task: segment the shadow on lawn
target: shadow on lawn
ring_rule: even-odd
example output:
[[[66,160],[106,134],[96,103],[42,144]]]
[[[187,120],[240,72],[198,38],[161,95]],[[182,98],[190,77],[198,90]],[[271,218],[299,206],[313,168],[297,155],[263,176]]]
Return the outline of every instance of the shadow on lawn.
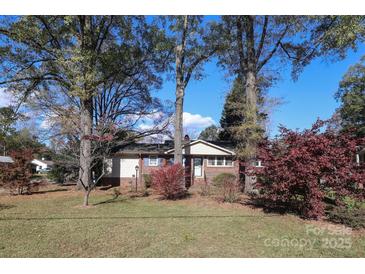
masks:
[[[14,205],[10,205],[0,204],[0,211],[2,210],[11,209],[9,208],[14,208],[15,206]]]
[[[206,215],[195,216],[193,215],[163,216],[103,216],[75,217],[0,217],[0,221],[10,221],[17,220],[22,221],[26,220],[30,221],[35,220],[75,220],[101,220],[124,219],[154,219],[202,219],[213,218],[217,219],[230,218],[270,218],[278,216],[277,214],[271,214],[269,215],[264,215],[260,216],[254,215]]]
[[[160,196],[156,199],[160,201],[167,200],[171,201],[184,200],[188,200],[193,198],[195,196],[192,193],[188,192],[185,193],[180,196],[179,196],[172,198],[168,198],[161,196]]]
[[[123,202],[127,200],[127,198],[126,197],[114,196],[113,197],[107,200],[99,202],[93,204],[94,206],[103,204],[116,203]],[[121,199],[118,199],[119,198]]]
[[[255,197],[251,197],[239,203],[254,209],[261,209],[266,213],[279,215],[292,214],[299,215],[298,209],[298,205],[294,204],[294,202],[290,204],[284,203],[273,203],[272,201],[265,199]]]
[[[32,194],[43,194],[57,192],[62,192],[67,191],[70,189],[60,188],[56,188],[58,189],[46,190],[32,192]]]

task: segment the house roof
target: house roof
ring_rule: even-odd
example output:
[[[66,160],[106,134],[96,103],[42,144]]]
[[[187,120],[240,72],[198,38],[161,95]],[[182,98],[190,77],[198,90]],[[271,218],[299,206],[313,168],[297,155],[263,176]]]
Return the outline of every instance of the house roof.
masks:
[[[210,142],[203,140],[198,139],[196,140],[190,141],[189,143],[185,143],[183,146],[183,148],[190,146],[192,146],[198,143],[202,143],[208,146],[210,146],[219,150],[224,151],[232,155],[236,154],[233,152],[234,149],[230,147],[232,146],[227,146],[231,144],[229,142],[229,144],[225,142],[216,142],[216,145],[214,142]],[[174,150],[174,148],[167,151],[165,152],[167,153],[172,153]],[[219,144],[221,145],[218,145]],[[232,149],[229,149],[230,148]]]
[[[14,163],[13,159],[11,157],[7,156],[0,156],[0,163]]]
[[[54,162],[49,160],[44,160],[34,159],[32,162],[32,164],[36,164],[35,165],[38,163],[34,161],[36,161],[46,164],[48,166],[53,166],[54,164]]]
[[[113,151],[114,154],[165,154],[173,151],[174,147],[174,140],[167,140],[163,143],[133,143],[122,146],[117,146]],[[228,152],[231,154],[234,154],[234,147],[231,142],[215,141],[206,141],[198,139],[196,140],[192,140],[187,143],[185,143],[183,147],[188,145],[192,145],[199,142],[209,145]]]
[[[144,153],[158,154],[162,154],[166,151],[170,149],[174,146],[173,142],[167,141],[164,142],[166,143],[131,143],[129,144],[116,147],[112,152],[116,154],[122,153],[127,154],[132,154],[139,153],[146,154]]]

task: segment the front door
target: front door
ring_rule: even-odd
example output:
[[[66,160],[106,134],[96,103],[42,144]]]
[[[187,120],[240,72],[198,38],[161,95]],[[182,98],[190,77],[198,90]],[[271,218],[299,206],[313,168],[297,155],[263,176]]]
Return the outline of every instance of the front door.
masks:
[[[194,171],[194,177],[202,177],[202,158],[195,158],[193,159]]]

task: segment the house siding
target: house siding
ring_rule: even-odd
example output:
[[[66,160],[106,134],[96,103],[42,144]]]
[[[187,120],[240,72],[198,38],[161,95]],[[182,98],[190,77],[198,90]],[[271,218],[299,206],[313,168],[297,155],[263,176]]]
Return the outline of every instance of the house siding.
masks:
[[[113,157],[112,163],[115,165],[116,161],[121,161],[121,159],[132,158],[139,157],[138,166],[139,166],[138,179],[137,178],[138,187],[142,187],[144,184],[144,174],[151,174],[152,171],[157,169],[164,165],[171,156],[161,155],[157,155],[159,159],[159,164],[161,160],[161,164],[157,166],[151,166],[147,165],[148,161],[150,155],[129,155],[131,156],[126,155],[121,157]],[[135,186],[135,182],[136,178],[134,177],[119,177],[117,172],[113,170],[111,174],[106,176],[101,179],[101,185],[106,186],[108,185],[126,187]],[[120,164],[116,164],[117,168],[119,169],[121,168]]]

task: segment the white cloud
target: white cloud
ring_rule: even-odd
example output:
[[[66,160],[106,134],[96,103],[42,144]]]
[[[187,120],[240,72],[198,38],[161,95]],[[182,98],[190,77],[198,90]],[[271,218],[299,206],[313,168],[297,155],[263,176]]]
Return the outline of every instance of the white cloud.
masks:
[[[47,117],[43,119],[40,124],[40,128],[43,129],[50,129],[52,127],[52,123],[48,117]]]
[[[57,123],[57,121],[58,115],[54,113],[47,113],[49,114],[40,115],[38,121],[40,121],[39,127],[44,130],[48,130],[55,126]]]
[[[184,112],[183,115],[183,124],[185,128],[203,129],[211,125],[215,124],[215,122],[211,117],[207,116],[205,116],[205,117],[199,114],[193,114],[188,112]]]
[[[14,99],[12,94],[8,92],[5,91],[5,89],[0,89],[0,107],[2,107],[10,105],[13,101],[13,99]]]
[[[194,114],[187,112],[183,112],[183,120],[184,134],[188,134],[192,139],[196,138],[202,130],[211,125],[216,124],[212,118],[208,116],[203,116],[199,114]],[[152,129],[154,125],[153,122],[156,120],[148,118],[143,120],[144,121],[137,126],[141,130],[148,130]],[[172,116],[170,120],[170,124],[167,130],[171,133],[168,135],[161,134],[155,136],[162,140],[169,139],[171,134],[173,136],[174,128],[173,122],[174,118]],[[157,118],[157,116],[156,116],[152,118]],[[166,120],[163,121],[166,122]]]
[[[143,131],[145,130],[149,130],[153,129],[154,125],[153,127],[153,124],[142,123],[138,125],[138,128]]]

